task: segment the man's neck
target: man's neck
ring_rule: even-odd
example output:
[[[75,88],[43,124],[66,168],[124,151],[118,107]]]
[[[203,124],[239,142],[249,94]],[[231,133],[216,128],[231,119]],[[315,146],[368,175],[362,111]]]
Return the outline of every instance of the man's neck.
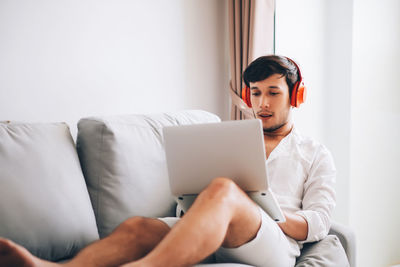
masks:
[[[289,121],[281,127],[273,131],[264,131],[264,140],[267,141],[278,141],[278,142],[288,135],[292,130],[294,125],[292,121]]]

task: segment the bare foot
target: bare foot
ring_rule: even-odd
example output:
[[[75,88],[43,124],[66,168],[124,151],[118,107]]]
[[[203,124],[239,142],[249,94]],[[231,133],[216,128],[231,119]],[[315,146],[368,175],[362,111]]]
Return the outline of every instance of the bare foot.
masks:
[[[0,238],[0,266],[9,267],[44,267],[57,266],[56,264],[42,260],[34,256],[27,250],[23,247],[7,239]]]

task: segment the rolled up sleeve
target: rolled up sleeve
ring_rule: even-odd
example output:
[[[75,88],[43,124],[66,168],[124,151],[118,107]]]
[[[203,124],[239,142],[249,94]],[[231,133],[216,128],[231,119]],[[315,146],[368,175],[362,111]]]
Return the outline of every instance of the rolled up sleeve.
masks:
[[[321,146],[321,148],[314,158],[309,175],[304,184],[304,190],[302,204],[302,210],[296,212],[296,214],[300,215],[305,218],[308,224],[308,232],[307,239],[300,243],[305,243],[318,241],[326,237],[329,231],[331,223],[331,214],[336,204],[336,195],[334,187],[336,180],[336,169],[334,165],[333,159],[329,151],[325,147]]]

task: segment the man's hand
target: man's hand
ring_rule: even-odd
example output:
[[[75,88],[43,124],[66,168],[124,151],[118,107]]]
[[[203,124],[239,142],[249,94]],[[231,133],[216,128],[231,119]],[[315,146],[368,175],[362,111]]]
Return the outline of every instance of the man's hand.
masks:
[[[308,224],[304,217],[300,216],[300,215],[284,212],[284,215],[286,219],[286,221],[282,223],[278,223],[279,226],[286,235],[296,240],[301,241],[306,240],[308,233]]]

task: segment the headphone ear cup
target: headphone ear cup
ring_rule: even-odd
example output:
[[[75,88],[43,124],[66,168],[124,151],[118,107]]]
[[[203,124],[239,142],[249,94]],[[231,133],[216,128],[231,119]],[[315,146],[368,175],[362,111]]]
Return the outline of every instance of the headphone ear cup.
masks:
[[[293,87],[293,90],[291,96],[291,106],[295,107],[299,107],[297,105],[297,99],[299,84],[299,82],[296,82]]]
[[[306,87],[305,87],[303,82],[296,82],[296,83],[292,92],[291,101],[291,105],[294,107],[298,108],[301,104],[305,102],[306,96]]]
[[[306,98],[307,92],[306,88],[302,82],[297,91],[296,103],[296,107],[298,107],[303,103],[305,102]]]
[[[242,89],[242,98],[244,102],[245,102],[247,106],[251,108],[252,107],[250,99],[250,88],[246,86]]]

